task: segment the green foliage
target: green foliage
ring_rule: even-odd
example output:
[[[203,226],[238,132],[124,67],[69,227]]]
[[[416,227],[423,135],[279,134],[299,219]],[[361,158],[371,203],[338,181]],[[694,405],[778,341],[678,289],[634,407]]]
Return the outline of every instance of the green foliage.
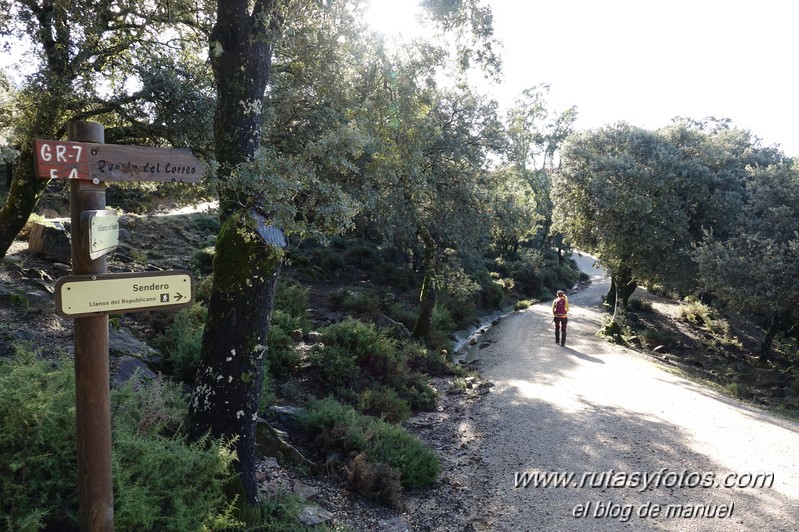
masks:
[[[300,355],[295,346],[295,341],[289,336],[292,330],[302,329],[303,320],[299,317],[293,317],[284,310],[274,310],[268,335],[267,354],[268,367],[271,374],[278,378],[283,378],[292,374],[300,363]]]
[[[362,290],[346,290],[341,301],[341,308],[348,312],[362,314],[376,314],[381,310],[380,299],[375,290],[364,289]]]
[[[352,407],[345,406],[330,398],[313,402],[299,420],[300,424],[308,435],[316,436],[316,442],[322,453],[331,450],[347,453],[364,453],[370,462],[385,464],[398,471],[402,485],[406,488],[413,489],[427,487],[435,481],[440,470],[440,465],[437,455],[415,437],[399,426],[390,424],[375,418],[358,414]]]
[[[211,235],[215,235],[220,231],[221,225],[219,218],[216,214],[197,214],[189,216],[187,219],[188,225],[188,230],[199,233],[205,233]]]
[[[199,365],[202,340],[207,311],[206,307],[196,302],[190,307],[180,310],[175,316],[174,320],[157,340],[157,343],[162,349],[167,366],[171,375],[185,382],[193,382]]]
[[[731,396],[741,399],[750,399],[753,397],[753,393],[751,387],[744,383],[738,382],[730,382],[732,383],[727,383],[724,387],[726,393]]]
[[[449,375],[453,374],[455,367],[449,362],[446,351],[436,351],[416,342],[405,342],[401,347],[408,366],[412,371],[435,376]]]
[[[793,161],[788,164],[778,164],[763,168],[752,169],[747,183],[744,207],[736,218],[738,233],[724,240],[711,234],[696,254],[704,286],[735,310],[755,312],[767,317],[771,323],[772,333],[785,332],[798,320],[799,287],[795,281],[799,276],[799,179],[799,161]],[[761,347],[761,357],[768,352],[770,340],[766,340]]]
[[[213,270],[213,263],[215,255],[215,248],[212,246],[208,246],[195,252],[193,259],[193,262],[196,268],[201,272],[205,274],[210,274]]]
[[[423,368],[437,367],[422,354],[419,347],[410,347],[387,337],[385,332],[371,324],[349,319],[340,323],[331,325],[322,330],[322,343],[314,346],[309,357],[309,368],[316,381],[325,394],[334,393],[339,398],[356,404],[359,395],[376,385],[392,390],[414,410],[429,410],[435,408],[437,397],[434,391],[419,372]]]
[[[774,148],[762,148],[751,133],[730,127],[727,123],[709,120],[705,123],[680,122],[656,132],[648,131],[622,123],[570,137],[563,146],[561,170],[553,176],[553,185],[559,192],[553,198],[555,206],[553,217],[555,229],[562,232],[572,245],[600,256],[617,284],[624,287],[632,279],[680,288],[683,294],[696,288],[697,268],[692,258],[693,247],[703,241],[706,234],[717,232],[726,239],[735,223],[735,217],[728,214],[741,212],[743,193],[749,167],[765,166],[780,159],[780,155]]]
[[[12,306],[21,309],[28,309],[30,304],[28,297],[24,290],[20,288],[12,288],[11,290],[0,294],[0,301],[8,302]]]
[[[231,465],[236,455],[231,448],[203,439],[191,443],[183,437],[165,438],[137,432],[124,427],[117,428],[114,445],[114,481],[117,488],[115,517],[115,526],[122,530],[198,530],[213,523],[221,530],[240,523],[233,517],[224,495],[226,485],[233,481],[235,474]]]
[[[392,304],[391,304],[386,313],[389,318],[406,326],[409,330],[412,329],[417,318],[418,314],[418,308],[413,308],[403,301],[398,301]]]
[[[441,304],[438,303],[434,306],[433,311],[429,341],[432,348],[437,350],[446,349],[450,349],[452,345],[452,334],[458,328],[450,310]]]
[[[52,362],[38,361],[33,353],[19,347],[17,357],[0,359],[0,410],[3,414],[0,418],[0,513],[3,527],[8,530],[36,530],[59,521],[75,525],[77,500],[76,486],[77,472],[75,441],[76,435],[75,420],[74,371],[69,362],[61,360]]]
[[[348,319],[340,323],[330,325],[321,331],[323,344],[343,350],[353,357],[361,371],[366,372],[366,379],[377,378],[384,378],[402,371],[402,363],[396,341],[389,338],[381,331],[372,325],[352,319]]]
[[[406,420],[410,415],[410,408],[407,402],[399,397],[396,391],[390,388],[380,386],[368,388],[359,395],[357,407],[359,412],[372,416],[381,418],[391,423],[400,423]]]
[[[495,258],[489,267],[498,279],[509,278],[512,282],[513,292],[523,297],[543,299],[549,297],[560,288],[573,286],[579,277],[578,270],[572,261],[561,264],[555,253],[529,249],[522,249],[515,260],[510,260],[500,257]]]
[[[115,490],[115,525],[122,530],[129,529],[198,530],[215,522],[229,527],[237,523],[230,513],[231,503],[225,497],[225,488],[236,477],[232,465],[235,455],[231,444],[205,438],[192,442],[187,440],[182,430],[187,414],[187,398],[178,386],[160,382],[147,388],[135,389],[130,384],[112,394],[112,407],[114,427],[114,450],[113,459]]]
[[[514,308],[516,310],[523,310],[528,308],[534,305],[534,301],[528,300],[519,300],[515,303]]]
[[[653,349],[659,346],[663,346],[667,347],[673,344],[677,338],[672,332],[650,329],[637,331],[637,336],[643,347],[647,349]]]
[[[713,328],[715,313],[710,307],[696,300],[688,300],[678,307],[677,319],[684,321],[709,329]]]
[[[222,530],[239,524],[232,514],[233,503],[225,499],[225,487],[235,475],[231,465],[233,454],[228,444],[207,439],[193,443],[187,442],[181,432],[186,414],[186,398],[177,386],[158,381],[145,388],[128,386],[112,392],[113,454],[112,458],[115,500],[115,525],[122,530]],[[30,351],[21,348],[17,357],[0,360],[0,407],[6,415],[0,417],[0,506],[3,526],[10,530],[35,530],[50,527],[70,529],[77,527],[77,468],[74,383],[74,368],[69,360],[40,360]]]
[[[279,493],[260,500],[257,505],[244,508],[242,518],[249,526],[243,528],[247,530],[256,530],[268,532],[308,532],[308,528],[301,524],[299,520],[300,513],[307,504],[305,500],[292,493]],[[330,530],[325,524],[314,528],[314,531],[325,532]]]
[[[290,283],[286,281],[279,281],[275,297],[274,308],[283,312],[288,316],[299,319],[298,325],[300,329],[309,325],[306,321],[307,315],[307,311],[310,306],[309,295],[309,288],[294,283]]]
[[[648,312],[652,312],[653,308],[650,301],[636,298],[637,299],[630,299],[628,306],[630,310],[634,310]]]

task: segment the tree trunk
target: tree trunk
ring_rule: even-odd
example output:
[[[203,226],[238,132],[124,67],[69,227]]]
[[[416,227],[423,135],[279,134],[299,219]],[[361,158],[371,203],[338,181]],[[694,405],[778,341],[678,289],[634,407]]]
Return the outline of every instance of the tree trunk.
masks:
[[[626,316],[626,311],[628,307],[630,297],[634,292],[637,287],[637,283],[632,277],[629,271],[622,270],[618,273],[611,276],[611,289],[613,289],[612,302],[614,309],[614,313],[612,321],[619,325],[625,324]],[[609,291],[608,296],[608,300],[612,299]]]
[[[215,437],[237,437],[236,448],[238,459],[236,464],[249,505],[257,502],[257,485],[255,475],[255,428],[263,379],[264,361],[274,295],[282,258],[282,250],[259,239],[252,219],[242,213],[229,217],[218,234],[214,266],[214,279],[201,351],[201,363],[190,405],[190,424],[192,435],[196,438],[208,433]]]
[[[424,255],[423,266],[425,273],[420,294],[420,310],[412,333],[415,338],[428,340],[431,332],[433,311],[437,297],[434,279],[434,269],[435,245],[429,233],[426,228],[422,228],[419,232],[424,244]]]
[[[36,206],[49,181],[43,179],[39,179],[34,175],[32,146],[28,146],[20,155],[18,164],[15,171],[4,207],[0,211],[0,257],[5,255],[16,237],[22,229]]]
[[[616,287],[615,282],[613,276],[611,276],[609,287],[605,297],[605,303],[609,306],[613,307],[615,311],[616,295]]]
[[[275,289],[283,254],[280,248],[263,240],[258,231],[264,220],[254,213],[270,211],[269,206],[260,204],[258,198],[250,199],[253,203],[243,206],[239,197],[224,185],[239,165],[252,160],[261,144],[262,104],[270,72],[276,0],[217,0],[217,22],[210,38],[210,54],[216,82],[218,100],[214,123],[215,146],[220,182],[220,217],[223,223],[217,240],[212,290],[204,333],[197,382],[190,405],[190,431],[195,438],[207,433],[217,437],[236,438],[237,466],[247,502],[252,505],[256,503],[258,493],[255,475],[255,428],[264,370],[263,365]]]
[[[432,271],[426,270],[420,296],[420,310],[412,333],[415,338],[425,339],[429,339],[432,326],[432,316],[437,297],[435,284],[432,278]]]
[[[771,348],[773,341],[777,334],[783,326],[783,320],[777,316],[773,315],[769,319],[769,326],[765,336],[759,348],[759,360],[763,362],[768,361],[770,357]]]

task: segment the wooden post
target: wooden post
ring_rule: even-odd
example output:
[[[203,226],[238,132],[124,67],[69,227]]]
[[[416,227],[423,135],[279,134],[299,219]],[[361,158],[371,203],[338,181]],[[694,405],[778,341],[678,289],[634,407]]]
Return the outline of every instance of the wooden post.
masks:
[[[113,530],[112,444],[111,438],[108,315],[94,316],[74,319],[78,476],[80,529],[85,532]],[[107,274],[106,256],[93,260],[89,257],[88,240],[82,233],[81,212],[89,210],[101,210],[106,208],[105,183],[73,178],[70,182],[70,198],[72,253],[72,270],[74,274]],[[104,143],[104,127],[96,122],[75,122],[68,123],[68,137],[70,141]]]

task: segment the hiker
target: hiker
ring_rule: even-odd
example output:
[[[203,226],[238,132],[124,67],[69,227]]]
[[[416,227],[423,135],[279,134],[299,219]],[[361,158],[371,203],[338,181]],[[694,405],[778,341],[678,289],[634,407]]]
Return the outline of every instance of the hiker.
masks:
[[[557,297],[552,304],[552,309],[554,317],[555,329],[555,335],[556,345],[558,342],[561,346],[565,346],[569,306],[568,299],[564,291],[558,289],[557,293]]]

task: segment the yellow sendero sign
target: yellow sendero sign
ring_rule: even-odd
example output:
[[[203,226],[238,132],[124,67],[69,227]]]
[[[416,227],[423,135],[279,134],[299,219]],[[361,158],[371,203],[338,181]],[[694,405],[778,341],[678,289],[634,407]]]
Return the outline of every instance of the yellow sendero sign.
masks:
[[[189,271],[178,271],[68,276],[58,280],[55,288],[56,310],[61,316],[75,318],[107,313],[121,313],[151,310],[163,310],[188,306],[192,300],[192,278]]]

